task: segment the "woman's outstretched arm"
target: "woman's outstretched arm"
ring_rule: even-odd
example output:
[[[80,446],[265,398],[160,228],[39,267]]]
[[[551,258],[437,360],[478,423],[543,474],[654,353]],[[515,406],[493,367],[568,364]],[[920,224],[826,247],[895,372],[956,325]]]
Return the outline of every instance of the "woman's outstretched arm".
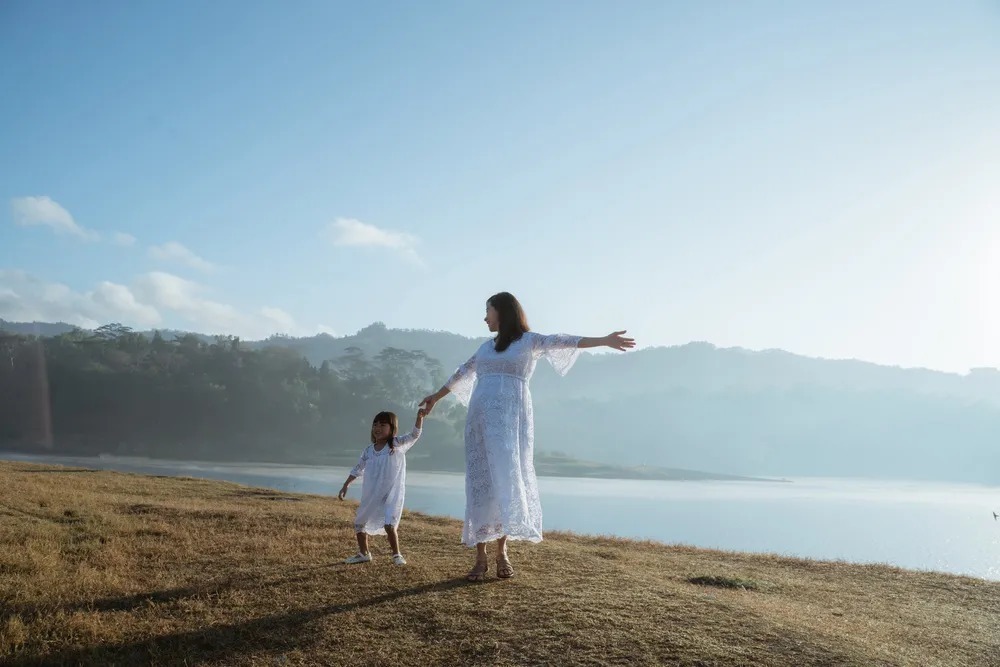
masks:
[[[581,337],[577,345],[578,348],[607,347],[621,351],[635,347],[635,342],[633,338],[625,337],[626,330],[613,332],[603,337]]]

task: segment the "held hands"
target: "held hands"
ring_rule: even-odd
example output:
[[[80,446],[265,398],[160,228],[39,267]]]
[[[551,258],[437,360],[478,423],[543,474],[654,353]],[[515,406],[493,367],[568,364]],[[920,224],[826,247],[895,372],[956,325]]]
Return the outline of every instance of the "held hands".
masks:
[[[635,347],[635,342],[633,338],[622,336],[627,333],[626,329],[621,331],[616,331],[604,337],[604,345],[613,349],[621,351]]]
[[[422,413],[423,417],[429,415],[438,399],[437,394],[432,394],[425,397],[420,401],[418,415]]]

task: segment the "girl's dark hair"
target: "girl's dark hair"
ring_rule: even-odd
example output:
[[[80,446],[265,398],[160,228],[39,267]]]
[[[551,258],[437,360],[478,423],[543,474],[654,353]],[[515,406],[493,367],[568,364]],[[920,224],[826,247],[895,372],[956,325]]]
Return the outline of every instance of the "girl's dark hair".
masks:
[[[524,333],[530,331],[525,312],[516,297],[507,292],[501,292],[492,296],[487,300],[487,304],[495,309],[498,315],[498,329],[494,347],[497,352],[501,352],[507,349],[511,343],[521,338]]]
[[[390,453],[394,453],[395,437],[398,431],[398,419],[395,413],[387,411],[381,411],[373,419],[372,426],[378,423],[388,424],[390,427],[390,435],[388,440],[388,444],[390,448]],[[376,441],[374,434],[371,434],[371,441],[373,445]]]

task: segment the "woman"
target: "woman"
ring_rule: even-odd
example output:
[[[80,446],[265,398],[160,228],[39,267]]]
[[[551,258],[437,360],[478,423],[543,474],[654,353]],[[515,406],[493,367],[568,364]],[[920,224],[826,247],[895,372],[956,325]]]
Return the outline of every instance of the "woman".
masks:
[[[598,339],[561,334],[545,336],[531,332],[521,305],[511,293],[501,292],[488,299],[485,321],[496,337],[488,341],[435,393],[424,398],[420,404],[428,415],[438,401],[450,392],[469,408],[465,428],[466,468],[466,509],[462,540],[468,546],[477,548],[476,564],[467,576],[470,581],[482,581],[488,570],[487,541],[496,540],[497,548],[496,565],[498,578],[510,578],[515,573],[506,552],[506,539],[536,541],[542,540],[542,514],[533,462],[533,414],[528,383],[539,358],[545,356],[560,375],[565,375],[576,360],[581,348],[608,347],[621,351],[634,347],[634,340],[623,336],[623,330]]]

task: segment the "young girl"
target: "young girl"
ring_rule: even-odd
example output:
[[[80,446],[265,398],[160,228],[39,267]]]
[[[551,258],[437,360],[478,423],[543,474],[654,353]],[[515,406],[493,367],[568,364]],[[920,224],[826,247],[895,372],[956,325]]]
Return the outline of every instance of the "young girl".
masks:
[[[371,445],[364,450],[357,465],[353,468],[338,495],[339,500],[345,499],[350,483],[363,476],[362,496],[355,520],[355,529],[359,552],[344,562],[351,564],[371,562],[371,556],[368,549],[368,535],[386,534],[393,553],[393,562],[397,565],[405,565],[406,561],[400,551],[396,529],[400,520],[404,501],[406,464],[405,453],[420,437],[425,410],[419,409],[413,430],[407,436],[397,437],[398,425],[397,416],[391,412],[380,412],[373,420],[371,431]]]

